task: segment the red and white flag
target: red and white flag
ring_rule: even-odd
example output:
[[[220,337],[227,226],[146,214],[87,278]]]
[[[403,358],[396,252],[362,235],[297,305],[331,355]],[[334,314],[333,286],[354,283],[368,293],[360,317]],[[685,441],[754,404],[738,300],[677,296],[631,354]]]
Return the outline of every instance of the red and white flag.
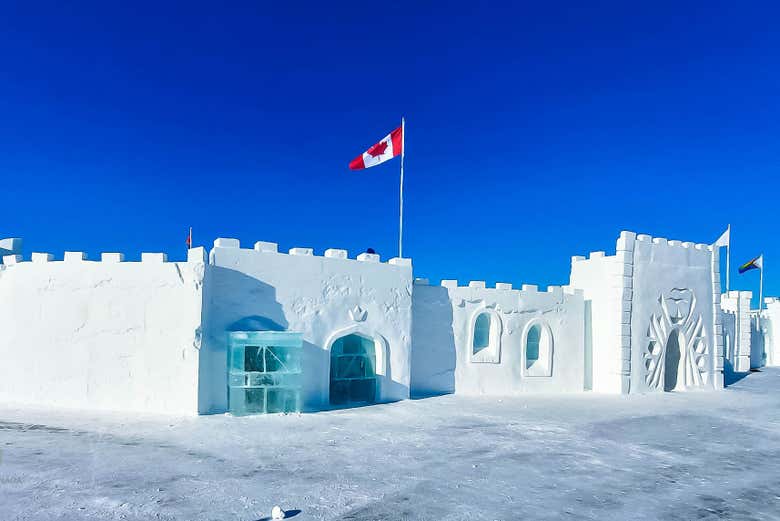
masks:
[[[402,154],[403,150],[403,125],[394,130],[377,143],[368,148],[368,150],[350,162],[349,167],[352,170],[358,170],[368,168],[377,165]]]

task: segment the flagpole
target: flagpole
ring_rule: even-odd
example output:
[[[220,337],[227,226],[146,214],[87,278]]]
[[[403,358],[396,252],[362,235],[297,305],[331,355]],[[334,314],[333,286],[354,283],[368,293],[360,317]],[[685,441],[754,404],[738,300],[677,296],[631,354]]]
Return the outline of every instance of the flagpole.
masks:
[[[729,241],[727,245],[727,253],[726,274],[726,293],[728,293],[730,288],[730,223],[728,226],[728,233]]]
[[[403,258],[402,250],[403,230],[403,195],[404,173],[405,138],[405,120],[402,116],[401,128],[402,132],[401,133],[402,141],[401,150],[400,173],[399,209],[399,258]]]
[[[760,285],[759,308],[759,316],[760,318],[760,313],[762,309],[763,301],[763,269],[764,263],[763,254],[762,253],[761,257],[760,279]]]

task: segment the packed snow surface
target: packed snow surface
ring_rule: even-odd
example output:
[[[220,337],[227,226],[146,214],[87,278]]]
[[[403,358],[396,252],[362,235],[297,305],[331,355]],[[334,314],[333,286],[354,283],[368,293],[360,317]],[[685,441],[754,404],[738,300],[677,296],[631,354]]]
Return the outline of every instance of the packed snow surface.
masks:
[[[185,418],[27,409],[9,405],[0,406],[0,520],[256,520],[270,518],[273,505],[281,505],[293,520],[501,520],[580,519],[605,520],[780,519],[780,369],[766,369],[739,380],[723,391],[617,396],[586,394],[548,396],[530,395],[502,399],[446,396],[315,414],[232,417],[222,415]]]

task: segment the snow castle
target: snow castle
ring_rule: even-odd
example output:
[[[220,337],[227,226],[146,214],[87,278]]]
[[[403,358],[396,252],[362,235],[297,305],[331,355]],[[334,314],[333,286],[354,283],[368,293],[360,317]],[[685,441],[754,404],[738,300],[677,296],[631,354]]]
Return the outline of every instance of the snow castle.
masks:
[[[81,252],[66,252],[60,261],[46,253],[34,253],[23,261],[21,239],[0,240],[0,361],[0,401],[78,408],[186,414],[234,413],[243,414],[317,410],[406,399],[412,396],[448,393],[507,395],[530,392],[569,392],[634,393],[723,388],[725,371],[740,371],[780,361],[774,342],[780,323],[780,299],[769,298],[762,314],[750,309],[748,292],[721,293],[718,247],[621,232],[613,255],[593,251],[588,257],[573,257],[569,284],[541,289],[532,285],[468,283],[446,280],[437,285],[413,276],[412,260],[395,258],[383,263],[377,254],[363,253],[351,260],[345,250],[327,249],[321,257],[308,248],[293,248],[282,254],[275,243],[260,242],[243,249],[236,239],[218,238],[210,251],[193,247],[184,262],[169,262],[163,253],[142,253],[140,262],[126,262],[121,254],[105,253],[95,262]]]

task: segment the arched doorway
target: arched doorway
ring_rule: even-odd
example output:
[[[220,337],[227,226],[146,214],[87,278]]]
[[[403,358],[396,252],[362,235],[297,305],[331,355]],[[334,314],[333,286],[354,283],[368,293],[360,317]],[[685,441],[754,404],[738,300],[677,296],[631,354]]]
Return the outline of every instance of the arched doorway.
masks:
[[[665,356],[664,391],[672,391],[677,389],[680,372],[679,368],[682,355],[681,350],[681,340],[679,331],[675,329],[670,333],[665,350]]]
[[[330,362],[330,404],[337,405],[369,404],[376,402],[377,390],[377,364],[376,355],[377,351],[375,340],[356,333],[352,333],[341,337],[334,341],[331,348]]]

